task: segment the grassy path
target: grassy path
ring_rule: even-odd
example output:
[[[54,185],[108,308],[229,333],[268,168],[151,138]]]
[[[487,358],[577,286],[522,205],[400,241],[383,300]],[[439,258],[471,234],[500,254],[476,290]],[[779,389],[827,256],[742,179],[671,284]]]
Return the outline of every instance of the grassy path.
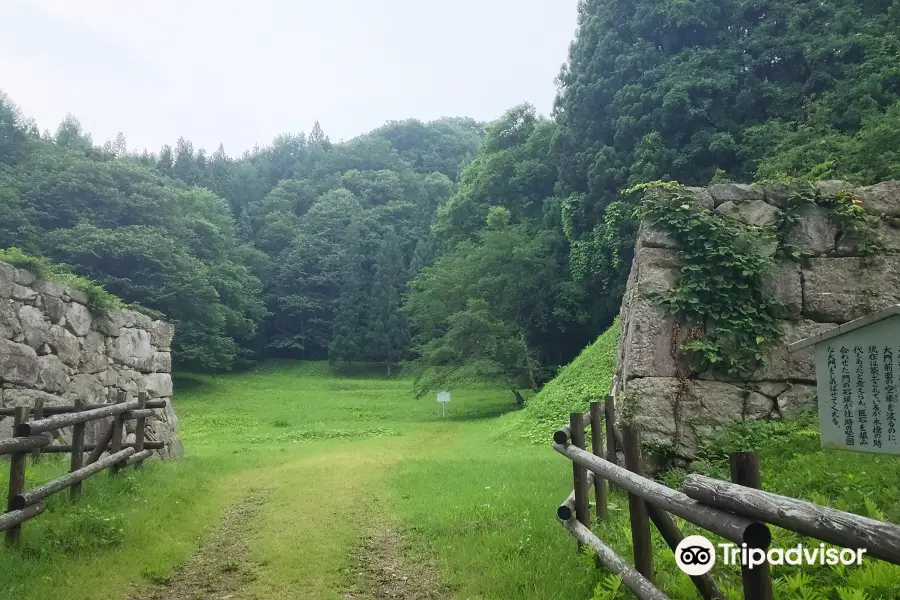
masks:
[[[22,551],[0,550],[0,600],[57,597],[72,600],[123,598],[138,600],[252,599],[481,598],[589,598],[596,576],[552,519],[553,507],[566,492],[569,470],[549,449],[494,440],[499,415],[513,407],[508,395],[477,389],[455,391],[447,422],[441,419],[437,402],[412,399],[409,382],[362,376],[335,377],[323,364],[271,364],[252,374],[177,379],[175,401],[189,458],[181,463],[152,464],[142,474],[111,481],[101,477],[88,481],[84,502],[77,507],[55,497],[48,513],[25,528]],[[29,473],[30,482],[51,477],[65,465],[48,461]]]

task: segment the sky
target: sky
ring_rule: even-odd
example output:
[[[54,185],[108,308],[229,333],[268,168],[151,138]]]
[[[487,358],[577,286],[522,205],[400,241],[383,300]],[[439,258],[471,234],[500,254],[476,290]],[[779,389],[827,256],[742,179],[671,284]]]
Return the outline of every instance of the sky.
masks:
[[[182,136],[212,153],[223,142],[227,153],[235,156],[257,144],[264,146],[278,134],[308,132],[317,119],[333,142],[348,139],[374,129],[389,120],[412,118],[430,120],[446,116],[466,116],[485,121],[497,118],[509,107],[525,102],[533,103],[541,114],[549,114],[556,89],[554,82],[575,32],[577,0],[0,0],[0,87],[43,129],[54,131],[66,114],[73,112],[98,145],[123,131],[130,150],[157,150]]]

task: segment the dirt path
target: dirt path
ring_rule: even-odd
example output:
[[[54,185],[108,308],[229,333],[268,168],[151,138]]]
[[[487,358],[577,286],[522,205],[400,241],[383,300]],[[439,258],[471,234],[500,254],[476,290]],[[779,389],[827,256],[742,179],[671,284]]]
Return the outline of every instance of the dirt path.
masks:
[[[410,555],[407,545],[391,524],[390,493],[385,483],[392,467],[413,455],[409,448],[432,448],[437,438],[428,436],[411,445],[408,439],[390,438],[334,447],[327,446],[294,460],[248,471],[229,480],[230,488],[244,491],[244,498],[224,510],[217,525],[202,536],[193,555],[167,581],[156,581],[125,596],[126,600],[443,600],[452,596],[440,583],[436,565],[429,559]]]
[[[135,595],[126,595],[127,600],[238,600],[242,599],[241,590],[258,576],[259,567],[253,563],[245,538],[255,517],[267,501],[271,490],[255,490],[249,496],[226,509],[216,527],[202,536],[198,547],[188,563],[178,570],[174,577],[168,580],[155,582],[153,586]]]
[[[451,597],[450,590],[439,582],[437,567],[433,561],[425,557],[412,557],[405,546],[403,538],[392,529],[386,528],[377,530],[365,536],[351,555],[350,577],[354,582],[350,589],[344,596],[346,600],[443,600]]]

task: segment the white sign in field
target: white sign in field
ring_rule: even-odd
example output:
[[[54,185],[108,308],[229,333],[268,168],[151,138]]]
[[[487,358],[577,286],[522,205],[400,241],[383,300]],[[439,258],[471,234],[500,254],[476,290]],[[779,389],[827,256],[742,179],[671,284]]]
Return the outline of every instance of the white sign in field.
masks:
[[[442,412],[442,418],[446,418],[446,404],[450,401],[451,397],[450,392],[446,391],[440,391],[437,396],[437,402],[441,404]]]
[[[900,304],[875,314],[867,316],[791,346],[792,351],[815,345],[818,402],[822,447],[876,453],[900,454],[900,438],[897,431],[900,419]]]

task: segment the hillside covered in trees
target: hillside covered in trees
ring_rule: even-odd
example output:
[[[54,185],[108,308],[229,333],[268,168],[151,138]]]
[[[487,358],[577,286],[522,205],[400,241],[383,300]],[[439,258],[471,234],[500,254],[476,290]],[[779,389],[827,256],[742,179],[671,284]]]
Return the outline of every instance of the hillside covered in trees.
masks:
[[[618,310],[633,248],[633,207],[620,191],[636,184],[663,179],[699,186],[714,181],[791,177],[842,178],[861,184],[900,177],[900,38],[900,4],[889,0],[831,0],[813,3],[780,0],[670,1],[582,0],[578,30],[559,78],[554,114],[545,119],[528,105],[514,107],[495,122],[484,124],[465,118],[393,122],[346,143],[332,143],[317,124],[309,134],[285,134],[234,159],[221,147],[211,154],[182,139],[154,154],[129,152],[125,136],[97,146],[73,116],[43,134],[10,97],[0,95],[0,248],[13,247],[63,263],[128,301],[164,313],[177,324],[175,359],[184,367],[227,371],[269,356],[394,364],[415,360],[421,392],[471,374],[494,379],[512,390],[537,389],[611,323]]]

